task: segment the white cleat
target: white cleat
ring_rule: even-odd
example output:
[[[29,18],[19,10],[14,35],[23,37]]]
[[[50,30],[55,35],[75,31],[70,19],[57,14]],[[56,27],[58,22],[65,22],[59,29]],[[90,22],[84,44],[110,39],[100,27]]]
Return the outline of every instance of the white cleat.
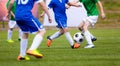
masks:
[[[84,47],[85,48],[94,48],[94,45],[89,45],[89,44]]]

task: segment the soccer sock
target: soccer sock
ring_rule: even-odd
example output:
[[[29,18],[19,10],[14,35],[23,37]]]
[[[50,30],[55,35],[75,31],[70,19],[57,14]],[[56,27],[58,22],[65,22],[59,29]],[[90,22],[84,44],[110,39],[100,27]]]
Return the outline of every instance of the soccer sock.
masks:
[[[91,44],[92,46],[93,44],[91,40],[91,37],[88,31],[86,31],[85,30],[84,35],[89,45]]]
[[[26,55],[26,51],[28,42],[28,39],[21,39],[20,46],[20,56],[24,57]]]
[[[62,34],[61,35],[60,31],[57,32],[50,36],[51,41],[53,39],[55,39],[61,36]]]
[[[66,38],[69,42],[69,43],[72,47],[74,44],[74,42],[69,32],[66,32],[65,34]]]
[[[44,38],[40,35],[38,34],[34,37],[33,42],[29,50],[34,50],[38,48],[38,47],[41,43],[43,39]]]
[[[7,38],[8,40],[11,39],[12,35],[12,30],[9,29],[8,32],[8,37]]]
[[[20,40],[22,36],[22,32],[20,28],[19,30],[19,36]]]
[[[88,31],[88,32],[91,37],[91,39],[95,37]]]

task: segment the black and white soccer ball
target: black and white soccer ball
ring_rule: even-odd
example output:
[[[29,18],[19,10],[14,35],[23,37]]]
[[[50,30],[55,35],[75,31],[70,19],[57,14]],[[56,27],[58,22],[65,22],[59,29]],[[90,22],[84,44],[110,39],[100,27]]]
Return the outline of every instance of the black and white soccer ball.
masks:
[[[74,34],[73,39],[76,43],[82,43],[84,39],[84,37],[82,33],[80,32],[78,32]]]

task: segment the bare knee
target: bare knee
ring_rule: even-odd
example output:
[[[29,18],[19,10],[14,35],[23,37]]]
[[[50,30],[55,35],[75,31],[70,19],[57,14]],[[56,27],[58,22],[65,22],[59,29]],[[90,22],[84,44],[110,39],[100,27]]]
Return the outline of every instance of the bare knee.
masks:
[[[41,30],[43,31],[39,31],[38,34],[40,34],[41,36],[45,36],[44,35],[46,32],[46,30]]]

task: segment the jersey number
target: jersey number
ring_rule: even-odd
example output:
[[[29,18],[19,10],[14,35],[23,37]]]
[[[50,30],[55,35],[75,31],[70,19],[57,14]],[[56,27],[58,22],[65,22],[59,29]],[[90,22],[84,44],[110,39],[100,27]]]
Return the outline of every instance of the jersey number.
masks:
[[[18,0],[18,4],[27,4],[28,0]]]

